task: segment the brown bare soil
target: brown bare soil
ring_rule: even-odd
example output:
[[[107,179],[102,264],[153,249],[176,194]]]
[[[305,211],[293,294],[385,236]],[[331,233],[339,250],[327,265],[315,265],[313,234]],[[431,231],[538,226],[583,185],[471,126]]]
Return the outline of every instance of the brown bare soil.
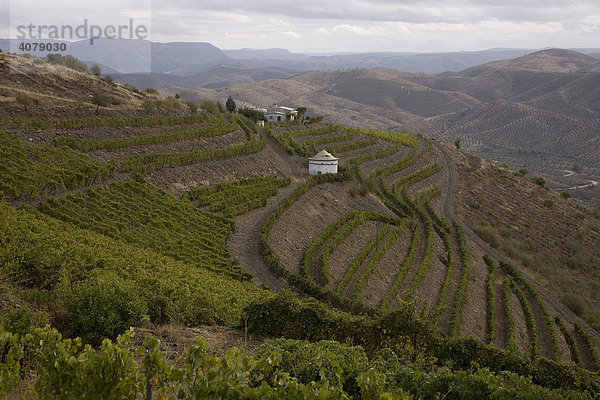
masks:
[[[361,225],[344,241],[331,253],[329,269],[330,269],[331,281],[329,287],[335,289],[348,267],[358,255],[369,239],[376,235],[377,229],[382,224],[372,221],[367,221]]]
[[[312,188],[295,203],[294,207],[285,211],[275,224],[271,236],[271,245],[280,258],[284,266],[292,271],[297,271],[303,253],[314,238],[331,224],[350,210],[371,210],[394,215],[373,195],[352,197],[348,192],[353,183],[345,182],[319,185]],[[365,238],[366,242],[370,238]]]
[[[364,286],[364,297],[363,301],[367,304],[374,307],[378,307],[381,301],[397,275],[400,267],[408,254],[412,236],[411,230],[408,226],[403,234],[399,237],[379,261],[377,269],[373,272],[367,281]]]

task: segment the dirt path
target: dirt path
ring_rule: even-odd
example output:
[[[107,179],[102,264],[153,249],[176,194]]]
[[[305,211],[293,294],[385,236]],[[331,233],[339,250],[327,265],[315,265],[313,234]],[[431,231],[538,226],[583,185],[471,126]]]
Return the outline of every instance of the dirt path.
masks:
[[[296,158],[292,157],[271,138],[267,137],[266,141],[267,145],[276,158],[277,171],[279,175],[290,177],[293,182],[286,188],[282,189],[278,195],[270,199],[265,207],[253,210],[235,218],[236,230],[231,239],[231,247],[234,257],[238,259],[245,270],[251,273],[254,277],[253,281],[257,284],[263,284],[274,290],[280,290],[288,287],[287,281],[276,276],[270,271],[259,251],[259,240],[260,228],[265,221],[272,213],[282,200],[288,196],[305,181],[300,161]]]
[[[455,218],[456,202],[456,196],[458,192],[458,175],[456,167],[451,154],[445,147],[445,145],[436,141],[432,142],[442,155],[444,163],[444,169],[448,174],[448,178],[446,182],[446,186],[444,192],[445,197],[443,205],[442,215],[450,220]]]

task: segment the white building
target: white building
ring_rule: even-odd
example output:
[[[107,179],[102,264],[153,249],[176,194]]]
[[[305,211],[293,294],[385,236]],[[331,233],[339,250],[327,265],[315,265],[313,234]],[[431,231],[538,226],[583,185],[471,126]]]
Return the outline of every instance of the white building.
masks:
[[[289,115],[289,120],[294,120],[297,116],[298,112],[293,108],[283,106],[279,106],[275,104],[273,108],[270,109],[264,114],[267,122],[282,122],[287,120]]]
[[[323,150],[317,154],[309,159],[309,175],[332,174],[337,173],[338,167],[338,159],[328,152]]]

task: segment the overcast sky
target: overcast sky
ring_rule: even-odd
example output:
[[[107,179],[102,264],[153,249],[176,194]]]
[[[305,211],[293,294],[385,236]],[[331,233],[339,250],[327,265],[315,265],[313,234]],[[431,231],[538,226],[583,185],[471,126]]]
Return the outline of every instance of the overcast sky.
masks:
[[[401,51],[416,52],[478,50],[497,47],[524,48],[567,47],[571,48],[600,47],[600,0],[373,0],[303,0],[227,0],[223,1],[183,0],[106,0],[94,2],[75,0],[42,0],[35,2],[19,0],[0,0],[0,8],[4,14],[0,26],[0,37],[15,36],[15,25],[20,24],[80,24],[84,18],[97,25],[118,24],[130,18],[151,27],[152,41],[198,41],[209,42],[223,49],[252,48],[286,48],[295,52],[340,52]]]

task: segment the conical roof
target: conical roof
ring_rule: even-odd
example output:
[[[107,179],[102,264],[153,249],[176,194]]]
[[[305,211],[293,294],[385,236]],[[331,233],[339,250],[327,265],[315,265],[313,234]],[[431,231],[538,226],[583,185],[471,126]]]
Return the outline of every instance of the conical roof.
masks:
[[[322,150],[314,156],[310,158],[309,159],[309,160],[314,161],[330,161],[339,160],[330,153],[325,150]]]

